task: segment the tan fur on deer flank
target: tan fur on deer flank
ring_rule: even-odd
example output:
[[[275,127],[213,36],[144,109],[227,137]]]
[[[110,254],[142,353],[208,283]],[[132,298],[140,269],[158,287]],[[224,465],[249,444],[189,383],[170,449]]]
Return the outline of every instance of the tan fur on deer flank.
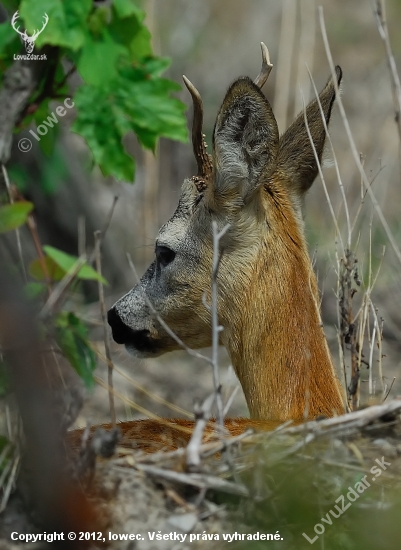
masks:
[[[221,342],[227,349],[245,395],[252,420],[242,419],[228,420],[227,426],[233,434],[249,426],[270,429],[287,420],[299,421],[321,415],[330,416],[344,412],[342,393],[333,366],[321,323],[317,285],[305,241],[301,208],[305,194],[317,176],[318,167],[302,113],[281,137],[270,105],[260,89],[270,72],[263,69],[254,83],[248,78],[239,78],[229,88],[217,117],[213,135],[212,156],[207,154],[202,135],[203,110],[200,95],[190,82],[184,79],[194,101],[193,147],[198,166],[198,175],[184,181],[176,213],[160,230],[156,240],[156,258],[143,276],[140,283],[118,301],[109,312],[108,317],[116,342],[122,344],[135,356],[144,357],[156,356],[179,348],[175,340],[168,335],[148,306],[150,300],[160,316],[186,345],[195,349],[211,345],[211,314],[202,301],[204,293],[210,298],[213,247],[212,242],[212,221],[216,221],[219,228],[230,225],[220,244],[222,255],[218,273],[218,317],[222,327]],[[308,124],[319,162],[322,156],[326,136],[322,116],[329,122],[335,98],[335,88],[331,78],[320,95],[321,110],[316,99],[305,108]],[[167,436],[166,428],[158,428],[156,420],[121,425],[139,441],[155,442],[155,449],[163,445],[163,433]],[[178,429],[190,426],[187,421],[173,420]],[[185,443],[177,436],[175,443],[170,429],[168,433],[173,446]],[[336,67],[337,82],[341,81],[341,69]]]

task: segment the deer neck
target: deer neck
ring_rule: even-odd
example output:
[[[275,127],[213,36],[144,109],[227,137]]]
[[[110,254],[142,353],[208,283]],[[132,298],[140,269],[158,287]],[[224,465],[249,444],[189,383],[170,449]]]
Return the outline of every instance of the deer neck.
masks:
[[[331,416],[342,413],[344,409],[340,388],[334,369],[321,323],[316,279],[302,238],[301,246],[293,250],[282,250],[279,257],[272,257],[267,245],[252,275],[241,308],[231,312],[231,323],[223,339],[244,392],[252,418],[285,421],[291,419],[315,418],[320,415]]]

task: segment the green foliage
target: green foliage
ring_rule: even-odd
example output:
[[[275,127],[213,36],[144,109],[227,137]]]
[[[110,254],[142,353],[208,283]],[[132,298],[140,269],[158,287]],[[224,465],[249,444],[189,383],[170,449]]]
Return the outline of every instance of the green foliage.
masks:
[[[56,339],[62,351],[65,356],[82,379],[89,389],[94,386],[93,372],[96,366],[96,356],[88,342],[88,338],[87,329],[80,319],[73,313],[64,311],[58,315],[55,325],[56,327]]]
[[[153,63],[145,64],[143,68],[128,67],[121,70],[117,79],[102,87],[90,86],[81,87],[77,92],[75,98],[78,114],[72,129],[84,137],[91,149],[96,163],[100,166],[105,175],[114,175],[118,178],[130,181],[134,178],[134,162],[123,150],[121,146],[122,137],[133,130],[144,147],[154,150],[158,137],[162,136],[184,141],[186,133],[181,124],[184,110],[184,106],[177,100],[172,98],[166,103],[165,98],[170,91],[176,91],[179,87],[169,80],[156,77],[146,78],[156,67]]]
[[[78,261],[77,257],[68,254],[51,246],[45,245],[43,248],[49,258],[64,272],[63,275],[73,270],[76,265]],[[101,276],[89,265],[83,265],[78,271],[76,276],[78,279],[91,280],[101,281],[103,284],[108,285],[108,282]]]
[[[20,6],[20,14],[26,26],[28,33],[32,34],[34,30],[40,28],[44,13],[47,13],[49,20],[44,32],[39,35],[36,44],[39,47],[49,44],[56,46],[64,47],[75,51],[82,47],[86,38],[86,22],[93,5],[92,0],[64,0],[61,2],[58,0],[22,0]]]
[[[84,82],[77,90],[74,99],[77,115],[72,129],[85,139],[93,156],[93,160],[106,176],[110,175],[124,181],[133,181],[135,173],[135,160],[124,150],[122,142],[127,133],[134,132],[143,147],[154,150],[158,139],[162,137],[183,141],[187,140],[186,120],[184,114],[185,106],[171,95],[181,88],[175,83],[161,76],[169,64],[168,60],[154,57],[152,53],[150,33],[144,24],[144,13],[134,0],[116,0],[110,5],[98,7],[90,0],[21,0],[20,4],[7,3],[11,13],[19,6],[20,28],[26,27],[28,34],[41,27],[45,12],[49,18],[47,25],[36,41],[36,49],[48,45],[60,47],[59,53],[52,52],[52,59],[37,62],[52,64],[53,68],[46,73],[31,100],[34,110],[25,116],[22,127],[32,122],[37,126],[47,119],[51,111],[50,100],[55,97],[68,97],[68,91],[63,83],[64,79],[63,64],[72,62]],[[6,67],[12,63],[12,56],[19,42],[18,36],[7,22],[0,26],[0,57]],[[46,154],[52,154],[59,128],[57,124],[41,137],[40,145]]]
[[[4,233],[12,230],[17,228],[26,223],[29,214],[33,209],[33,203],[26,201],[21,201],[13,204],[5,205],[0,207],[0,233]]]
[[[169,60],[153,56],[150,34],[144,23],[145,14],[135,0],[117,0],[98,7],[92,0],[7,0],[3,4],[11,17],[18,9],[19,15],[18,26],[30,35],[37,29],[41,29],[47,13],[48,23],[36,39],[34,54],[46,53],[48,60],[33,62],[45,64],[43,74],[23,113],[16,132],[31,125],[33,130],[48,120],[46,135],[40,135],[40,147],[48,158],[43,167],[38,183],[45,193],[52,193],[66,174],[65,165],[56,145],[61,126],[59,120],[51,126],[50,114],[55,111],[54,101],[61,102],[72,94],[68,87],[68,72],[77,72],[79,85],[74,91],[73,99],[76,116],[71,129],[84,138],[91,152],[94,164],[99,166],[104,175],[127,181],[133,181],[135,174],[135,160],[124,150],[123,141],[127,134],[135,134],[142,146],[154,151],[159,138],[163,137],[183,141],[187,140],[186,120],[184,114],[185,106],[173,95],[181,88],[163,75],[169,65]],[[87,331],[83,323],[72,313],[63,311],[55,319],[57,341],[64,354],[88,386],[92,385],[95,356],[89,344]],[[59,281],[77,266],[78,258],[50,246],[43,246],[44,258],[37,258],[29,266],[30,281],[23,288],[28,299],[43,300],[49,284]],[[10,25],[10,20],[0,25],[0,84],[5,72],[14,62],[14,53],[26,53],[18,35]],[[14,229],[24,223],[33,207],[32,203],[21,202],[0,208],[0,233]],[[25,191],[29,174],[22,167],[14,166],[9,173],[21,192]],[[108,284],[90,265],[82,265],[76,275],[76,279],[95,280]],[[0,371],[0,393],[6,386]],[[44,333],[52,332],[51,326],[45,326]]]

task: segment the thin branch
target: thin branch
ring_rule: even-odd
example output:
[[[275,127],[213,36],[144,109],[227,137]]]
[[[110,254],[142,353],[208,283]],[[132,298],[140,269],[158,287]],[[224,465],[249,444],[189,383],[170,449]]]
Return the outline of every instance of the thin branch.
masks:
[[[62,300],[65,296],[67,291],[75,279],[82,266],[86,264],[87,260],[85,256],[80,256],[63,278],[54,289],[42,309],[39,315],[40,320],[44,320],[54,314],[58,307],[61,307]]]
[[[95,239],[96,268],[99,275],[98,284],[100,307],[103,324],[103,331],[105,351],[107,360],[108,376],[108,383],[109,389],[108,393],[109,397],[109,404],[112,427],[115,428],[116,422],[116,416],[113,390],[113,373],[114,365],[111,357],[109,333],[108,328],[103,284],[101,278],[102,274],[101,263],[101,231],[95,231],[94,235]]]
[[[227,438],[223,441],[214,441],[205,443],[201,445],[199,452],[202,457],[206,456],[215,455],[219,452],[244,440],[251,437],[253,434],[253,430],[248,430],[239,435]],[[170,460],[176,461],[176,459],[184,457],[187,451],[186,448],[179,448],[175,450],[164,452],[159,452],[152,454],[147,453],[136,459],[136,463],[155,463]],[[288,422],[283,426],[285,427],[290,423]]]
[[[209,397],[208,396],[200,406],[197,402],[194,407],[195,419],[195,424],[191,438],[186,448],[186,466],[188,471],[193,472],[199,471],[201,462],[200,452],[203,436],[206,426],[211,414],[211,410],[217,394],[213,393]]]
[[[302,425],[287,428],[281,433],[290,434],[314,432],[318,435],[345,430],[356,431],[376,420],[380,419],[386,415],[391,414],[400,413],[401,409],[401,398],[396,398],[387,403],[373,406],[332,418],[321,420],[317,420],[311,421]]]
[[[172,470],[168,470],[145,464],[136,464],[137,469],[150,475],[170,481],[193,486],[200,488],[208,488],[246,497],[249,496],[249,491],[244,485],[224,480],[219,477],[215,476],[195,473],[189,474],[180,473]]]
[[[218,322],[218,292],[217,277],[221,256],[219,250],[220,241],[228,230],[230,226],[226,225],[219,233],[217,224],[214,220],[212,223],[213,235],[213,252],[212,275],[212,291],[211,304],[212,326],[212,359],[213,375],[214,389],[216,396],[217,417],[219,427],[222,434],[224,427],[224,415],[223,404],[221,394],[221,385],[219,375],[218,356],[220,333],[223,329]]]
[[[52,315],[57,308],[60,307],[68,289],[74,281],[81,267],[87,263],[92,264],[96,256],[96,247],[95,247],[88,259],[85,254],[80,256],[77,261],[58,284],[55,288],[42,309],[40,313],[40,318],[43,320]],[[114,200],[106,220],[103,228],[100,232],[101,237],[100,244],[104,238],[110,223],[118,197],[114,197]]]

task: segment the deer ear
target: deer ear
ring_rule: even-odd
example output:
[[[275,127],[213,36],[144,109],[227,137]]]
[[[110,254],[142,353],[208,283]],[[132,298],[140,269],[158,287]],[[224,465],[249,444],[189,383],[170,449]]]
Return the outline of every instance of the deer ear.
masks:
[[[248,78],[240,78],[232,84],[226,95],[217,117],[213,135],[213,156],[215,179],[215,192],[222,195],[232,196],[231,191],[235,191],[245,200],[262,182],[261,174],[269,174],[274,166],[278,150],[278,129],[276,121],[269,103],[258,87]]]
[[[277,166],[278,171],[283,174],[289,185],[300,197],[310,188],[318,173],[318,167],[305,123],[304,113],[302,111],[280,139]],[[306,116],[311,135],[320,163],[325,143],[326,133],[318,100],[314,99],[306,108]],[[335,98],[335,87],[331,77],[319,97],[321,106],[325,120],[328,126]],[[342,69],[337,65],[336,70],[337,81],[339,85],[342,78]]]

